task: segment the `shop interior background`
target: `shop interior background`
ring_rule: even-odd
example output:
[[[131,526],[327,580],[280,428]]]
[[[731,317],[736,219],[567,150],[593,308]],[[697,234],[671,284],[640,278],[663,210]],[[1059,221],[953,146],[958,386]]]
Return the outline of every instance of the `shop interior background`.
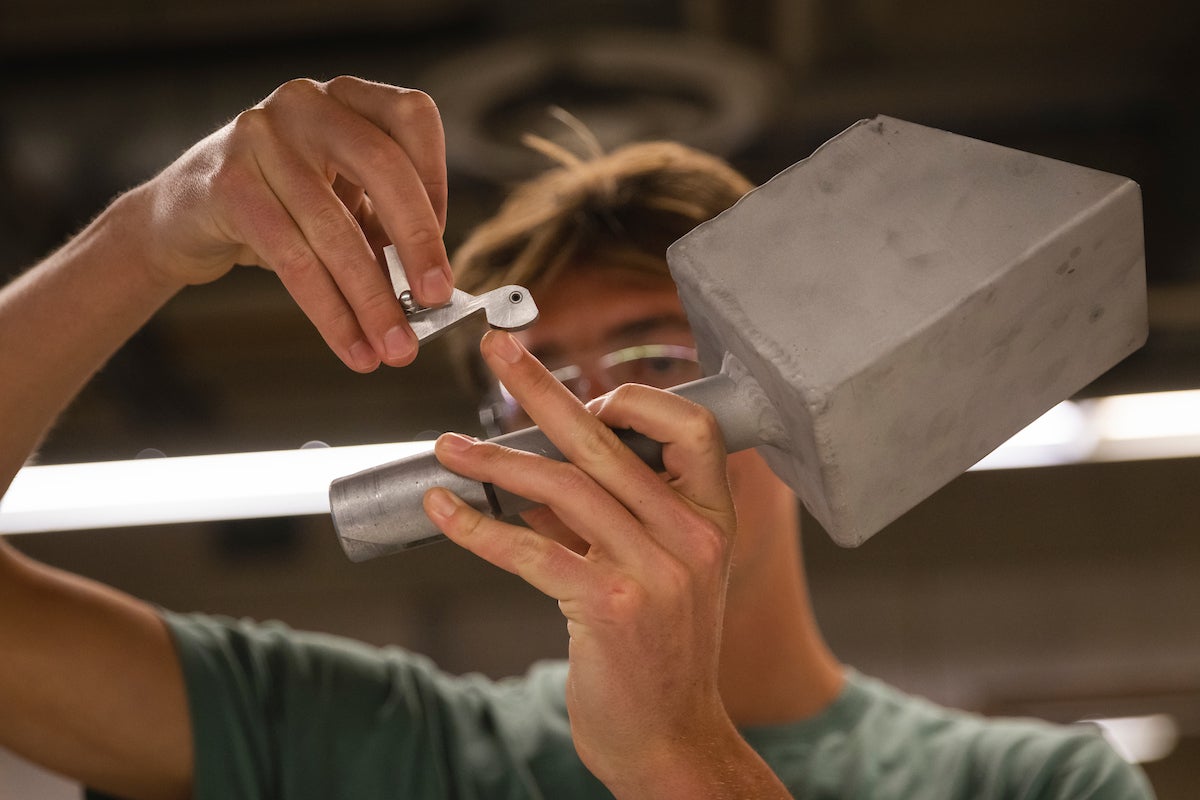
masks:
[[[525,129],[559,135],[545,109],[560,104],[585,121],[610,145],[631,138],[673,137],[719,152],[761,183],[858,119],[881,113],[1131,177],[1144,191],[1152,331],[1147,346],[1080,395],[1200,388],[1200,150],[1197,146],[1197,7],[1181,0],[954,3],[944,0],[565,0],[550,5],[519,0],[343,0],[180,2],[5,0],[0,18],[0,277],[16,274],[78,229],[116,193],[151,176],[190,144],[290,78],[351,74],[428,90],[446,117],[450,174],[449,246],[494,208],[505,184],[542,165],[516,142]],[[1168,756],[1144,765],[1163,799],[1193,797],[1200,768],[1200,458],[966,474],[858,550],[840,550],[808,519],[804,543],[817,613],[835,651],[851,665],[936,700],[988,714],[1029,714],[1058,721],[1167,714],[1178,737]],[[431,346],[412,368],[354,376],[332,357],[271,274],[244,268],[216,284],[186,290],[118,354],[62,420],[41,451],[41,464],[129,458],[149,448],[177,455],[409,440],[446,429],[477,432],[473,399],[457,387],[440,348]],[[427,652],[447,670],[518,674],[531,660],[565,655],[566,631],[554,602],[446,543],[356,566],[345,559],[324,516],[13,537],[21,550],[171,608],[264,618]],[[79,790],[0,753],[0,797],[78,797]]]

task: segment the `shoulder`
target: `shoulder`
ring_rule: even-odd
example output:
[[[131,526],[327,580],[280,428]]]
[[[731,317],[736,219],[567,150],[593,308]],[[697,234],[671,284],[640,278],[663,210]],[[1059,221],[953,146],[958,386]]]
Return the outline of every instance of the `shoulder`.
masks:
[[[1096,800],[1153,798],[1153,793],[1142,771],[1119,756],[1094,724],[1056,724],[1032,718],[995,718],[949,708],[908,694],[880,682],[859,676],[857,680],[870,699],[863,721],[889,732],[892,738],[903,740],[909,757],[924,761],[943,774],[956,775],[961,785],[975,793],[961,796],[1017,796],[1035,798],[1092,798]]]
[[[434,716],[463,725],[540,726],[569,733],[565,703],[566,662],[553,661],[538,662],[524,675],[495,680],[479,674],[454,675],[443,671],[428,657],[397,646],[378,647],[340,636],[296,630],[280,622],[262,622],[218,616],[164,612],[164,618],[176,644],[189,693],[194,701],[232,697],[254,702],[287,702],[298,708],[326,706],[341,716],[358,712],[377,721],[381,715],[427,718]]]
[[[550,662],[533,667],[527,675],[495,681],[478,674],[455,676],[441,671],[430,659],[398,647],[376,647],[341,637],[293,630],[282,623],[169,613],[163,615],[177,644],[188,693],[198,760],[197,771],[207,789],[196,796],[235,796],[245,786],[270,786],[282,779],[312,789],[307,796],[379,796],[373,788],[391,782],[395,791],[387,796],[419,796],[488,790],[499,796],[526,796],[532,772],[573,786],[585,778],[571,745],[565,709],[565,667]],[[397,763],[406,765],[399,784],[394,775]],[[346,787],[366,787],[360,794]],[[586,796],[570,792],[558,796]]]
[[[434,676],[437,671],[431,662],[418,655],[396,648],[379,648],[340,636],[295,630],[283,623],[274,621],[263,622],[213,615],[164,612],[163,617],[175,643],[186,677],[191,678],[204,673],[240,673],[250,679],[270,675],[277,680],[291,677],[298,680],[369,682],[394,678],[397,671]]]

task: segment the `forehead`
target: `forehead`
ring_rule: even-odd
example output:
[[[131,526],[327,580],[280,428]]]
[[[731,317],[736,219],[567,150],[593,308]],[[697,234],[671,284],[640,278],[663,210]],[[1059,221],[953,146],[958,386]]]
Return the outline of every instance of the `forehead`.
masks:
[[[549,286],[538,291],[534,297],[539,309],[539,320],[530,328],[519,334],[527,347],[541,359],[606,346],[624,338],[639,342],[656,335],[690,336],[685,315],[673,282],[668,277],[642,274],[626,270],[598,267],[589,267],[569,271]]]

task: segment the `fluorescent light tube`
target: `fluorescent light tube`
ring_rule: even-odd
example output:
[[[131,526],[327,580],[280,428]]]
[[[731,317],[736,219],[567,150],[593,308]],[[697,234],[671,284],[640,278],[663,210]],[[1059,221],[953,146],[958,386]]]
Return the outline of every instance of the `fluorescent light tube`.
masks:
[[[431,449],[433,441],[163,458],[145,458],[123,461],[23,467],[0,503],[0,534],[329,513],[328,487],[335,478]]]
[[[0,503],[0,534],[328,513],[328,487],[335,478],[431,449],[432,441],[105,462],[24,467]],[[1200,389],[1175,392],[1116,396],[1060,403],[970,469],[1006,469],[1089,462],[1200,456]]]

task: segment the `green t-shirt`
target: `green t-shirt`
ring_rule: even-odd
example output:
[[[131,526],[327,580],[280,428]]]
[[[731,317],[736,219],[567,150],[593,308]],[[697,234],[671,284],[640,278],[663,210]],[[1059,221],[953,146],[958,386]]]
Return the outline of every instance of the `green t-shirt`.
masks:
[[[425,798],[586,799],[612,797],[579,761],[572,744],[565,705],[565,662],[539,662],[524,677],[495,681],[478,676],[449,677],[424,658],[396,648],[378,649],[336,637],[295,632],[279,624],[258,624],[211,617],[166,614],[184,668],[195,743],[195,800],[247,800],[270,797],[291,800],[421,800]],[[1142,772],[1121,760],[1092,726],[1055,726],[1032,720],[993,720],[936,706],[850,670],[844,690],[830,707],[816,717],[789,724],[747,729],[742,734],[797,797],[987,800],[991,798],[1131,800],[1154,797]]]

